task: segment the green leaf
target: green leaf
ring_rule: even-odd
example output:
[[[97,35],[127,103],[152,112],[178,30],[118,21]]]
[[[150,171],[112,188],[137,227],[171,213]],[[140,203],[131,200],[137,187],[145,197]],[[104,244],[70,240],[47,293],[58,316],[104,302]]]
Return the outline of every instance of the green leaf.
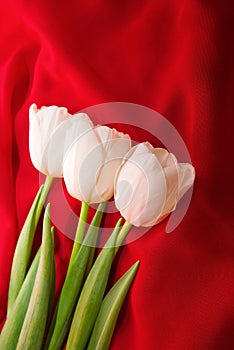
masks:
[[[103,214],[104,203],[99,205],[99,206],[92,221],[83,243],[73,256],[71,259],[70,265],[63,285],[50,328],[45,347],[45,349],[53,350],[60,349],[68,332],[72,317],[75,305],[76,305],[82,285],[86,268],[89,258],[92,246],[96,241],[98,235],[99,229]]]
[[[55,260],[53,257],[51,276],[50,294],[49,301],[48,317],[47,322],[47,326],[49,326],[51,315],[53,307],[54,299],[55,295],[56,283],[56,273]],[[54,227],[51,228],[52,241],[54,242]]]
[[[92,246],[90,249],[89,259],[88,260],[84,276],[86,277],[84,278],[86,278],[90,271],[92,267],[95,256],[96,251],[96,247]]]
[[[137,261],[117,282],[111,289],[105,297],[102,303],[100,311],[96,320],[95,324],[89,343],[87,350],[108,350],[119,313],[127,293],[131,285],[138,270],[139,265],[139,261]]]
[[[24,321],[16,349],[19,350],[37,350],[41,349],[42,345],[47,321],[49,306],[52,277],[54,254],[54,248],[53,239],[51,231],[49,214],[50,210],[48,205],[45,212],[43,224],[43,230],[41,254],[37,273],[31,297],[26,315]]]
[[[38,268],[41,251],[40,247],[33,261],[25,279],[22,286],[20,291],[14,304],[12,310],[5,323],[0,337],[0,349],[9,350],[15,350],[17,345],[18,340],[23,323],[27,310],[33,288],[36,275]]]
[[[100,308],[108,279],[115,249],[115,244],[120,225],[121,225],[121,218],[117,224],[111,236],[97,258],[84,284],[74,315],[68,338],[66,349],[69,350],[76,349],[83,350],[85,347],[91,332]]]
[[[9,289],[8,300],[8,310],[7,312],[9,317],[9,315],[25,278],[31,253],[32,245],[35,233],[44,203],[51,185],[52,181],[52,177],[47,177],[45,185],[42,185],[38,192],[36,197],[32,205],[23,227],[20,234],[16,247],[12,264]]]

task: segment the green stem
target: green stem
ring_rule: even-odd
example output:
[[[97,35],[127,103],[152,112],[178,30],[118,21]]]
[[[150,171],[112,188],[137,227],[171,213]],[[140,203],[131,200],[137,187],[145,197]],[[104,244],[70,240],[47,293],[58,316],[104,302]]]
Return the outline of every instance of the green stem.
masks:
[[[87,276],[93,264],[93,262],[96,250],[96,245],[98,237],[98,233],[100,228],[101,221],[103,216],[104,209],[106,205],[106,202],[101,202],[98,207],[95,216],[94,214],[94,219],[92,220],[91,225],[97,227],[96,234],[93,234],[93,238],[92,243],[90,250],[90,253],[86,268],[85,274],[85,278]]]
[[[82,202],[80,214],[80,216],[76,232],[75,239],[73,246],[73,247],[69,264],[69,268],[68,268],[69,270],[72,263],[73,263],[74,259],[80,248],[81,244],[83,240],[84,234],[88,216],[89,209],[90,207],[88,203],[84,202]]]
[[[116,242],[116,246],[114,255],[116,255],[119,249],[119,248],[122,244],[127,235],[131,229],[133,225],[127,221],[126,220],[118,235]]]

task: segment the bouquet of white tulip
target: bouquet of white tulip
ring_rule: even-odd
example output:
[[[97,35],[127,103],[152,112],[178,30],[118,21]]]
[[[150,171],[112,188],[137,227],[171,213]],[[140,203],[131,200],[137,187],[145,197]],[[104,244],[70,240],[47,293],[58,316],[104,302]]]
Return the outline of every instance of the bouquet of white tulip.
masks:
[[[15,251],[10,279],[7,318],[0,337],[0,349],[8,350],[30,349],[34,350],[45,349],[53,350],[60,349],[66,344],[66,349],[91,350],[109,348],[114,329],[122,304],[138,270],[139,260],[117,281],[106,295],[105,292],[109,277],[112,263],[119,248],[132,226],[152,226],[162,220],[175,208],[178,201],[192,185],[195,177],[194,169],[191,164],[178,163],[174,155],[161,148],[154,148],[148,143],[143,143],[131,148],[130,137],[106,126],[94,126],[87,114],[81,113],[72,116],[66,109],[54,106],[38,109],[34,103],[29,110],[30,123],[29,140],[30,156],[35,167],[47,176],[46,182],[39,190],[23,227]],[[67,273],[56,306],[54,300],[55,283],[56,277],[53,240],[54,230],[50,222],[50,204],[46,207],[44,215],[42,241],[41,245],[30,266],[32,245],[37,226],[53,177],[63,177],[69,194],[82,202],[80,217]],[[122,219],[119,219],[112,233],[96,259],[94,252],[106,201],[113,197],[118,210],[126,221],[122,226]],[[86,225],[90,203],[100,203],[87,230]]]

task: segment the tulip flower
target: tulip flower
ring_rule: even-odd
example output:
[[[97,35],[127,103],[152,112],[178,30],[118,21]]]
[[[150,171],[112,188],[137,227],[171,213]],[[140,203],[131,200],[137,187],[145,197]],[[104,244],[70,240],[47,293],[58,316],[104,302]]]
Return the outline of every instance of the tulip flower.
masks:
[[[116,175],[115,184],[115,202],[118,209],[127,222],[137,226],[153,226],[165,218],[169,213],[175,209],[177,203],[185,193],[193,184],[195,176],[194,168],[191,164],[185,163],[178,163],[175,156],[164,149],[160,148],[155,148],[147,142],[139,144],[131,149],[126,155]]]
[[[123,157],[129,150],[131,146],[131,141],[129,136],[119,132],[106,126],[97,126],[84,133],[71,145],[65,157],[63,165],[63,170],[64,178],[67,189],[71,196],[85,202],[96,203],[107,201],[114,195],[114,182],[115,174],[122,161]]]
[[[67,108],[54,106],[44,107],[38,109],[36,104],[32,104],[29,110],[29,118],[30,122],[29,129],[29,149],[32,162],[36,169],[45,174],[54,177],[62,177],[62,166],[63,158],[68,148],[77,137],[93,126],[93,125],[87,114],[83,113],[79,113],[72,116],[72,115],[68,113]]]

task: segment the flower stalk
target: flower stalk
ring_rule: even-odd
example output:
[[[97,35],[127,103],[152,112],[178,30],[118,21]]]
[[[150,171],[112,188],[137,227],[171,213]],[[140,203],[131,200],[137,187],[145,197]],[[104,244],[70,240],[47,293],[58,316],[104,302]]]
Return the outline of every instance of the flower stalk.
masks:
[[[79,250],[83,240],[84,235],[87,222],[88,215],[89,209],[90,208],[88,203],[82,201],[81,206],[80,216],[79,220],[76,233],[72,251],[70,259],[69,268],[67,269],[69,269],[73,262],[75,257],[77,254]]]

